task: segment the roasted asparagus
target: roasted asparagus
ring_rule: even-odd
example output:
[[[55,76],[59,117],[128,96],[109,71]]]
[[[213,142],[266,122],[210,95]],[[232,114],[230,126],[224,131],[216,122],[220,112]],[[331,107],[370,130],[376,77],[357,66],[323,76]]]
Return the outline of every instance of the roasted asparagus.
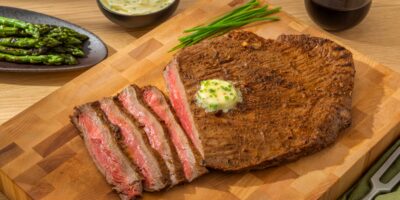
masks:
[[[71,65],[79,63],[75,57],[84,57],[85,53],[82,48],[84,41],[88,39],[88,36],[79,33],[70,28],[44,24],[34,24],[15,19],[0,16],[0,61],[4,61],[18,63],[43,64],[50,65],[60,65],[62,64]]]

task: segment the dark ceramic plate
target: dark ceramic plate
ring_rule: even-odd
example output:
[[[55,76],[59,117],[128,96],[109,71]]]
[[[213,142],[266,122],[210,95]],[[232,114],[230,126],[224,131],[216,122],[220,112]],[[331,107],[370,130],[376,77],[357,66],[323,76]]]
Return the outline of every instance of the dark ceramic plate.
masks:
[[[0,6],[0,16],[18,19],[33,23],[37,23],[50,24],[54,25],[67,27],[72,29],[89,37],[89,40],[84,43],[84,50],[87,56],[83,58],[78,59],[79,63],[75,65],[58,65],[60,66],[46,65],[23,64],[19,64],[4,62],[0,61],[0,71],[13,72],[48,72],[69,71],[81,69],[90,67],[102,61],[107,55],[107,49],[104,43],[97,36],[90,32],[78,26],[63,20],[43,14],[27,10],[16,8]]]

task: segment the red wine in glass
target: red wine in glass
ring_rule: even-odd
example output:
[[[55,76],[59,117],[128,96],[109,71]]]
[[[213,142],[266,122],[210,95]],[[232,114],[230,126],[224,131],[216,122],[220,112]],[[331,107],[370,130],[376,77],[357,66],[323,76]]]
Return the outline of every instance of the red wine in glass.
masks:
[[[308,13],[314,22],[324,29],[330,31],[339,31],[351,28],[360,23],[365,17],[370,9],[372,0],[305,0],[305,5]]]

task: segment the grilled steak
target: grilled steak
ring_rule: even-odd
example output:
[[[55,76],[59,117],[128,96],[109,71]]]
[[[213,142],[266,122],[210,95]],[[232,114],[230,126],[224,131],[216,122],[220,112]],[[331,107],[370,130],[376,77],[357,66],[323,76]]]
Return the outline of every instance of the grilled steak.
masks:
[[[193,46],[184,49],[178,53],[166,68],[164,75],[168,86],[171,102],[184,129],[194,144],[202,153],[207,167],[227,171],[245,170],[255,168],[264,168],[295,159],[319,150],[334,142],[337,137],[339,131],[349,126],[351,122],[351,97],[355,73],[352,55],[348,50],[329,40],[305,35],[282,35],[276,40],[264,39],[252,33],[243,31],[235,31],[222,36],[207,40]],[[236,108],[227,112],[206,113],[204,109],[197,106],[195,96],[201,81],[209,79],[220,79],[231,81],[242,94],[243,102],[238,104]]]
[[[205,167],[201,166],[202,160],[201,156],[197,150],[189,140],[186,136],[183,130],[179,124],[173,113],[167,100],[162,92],[157,88],[152,86],[148,86],[143,89],[143,99],[147,104],[158,116],[161,119],[168,129],[169,137],[176,149],[178,155],[182,164],[184,172],[186,178],[189,182],[203,174],[207,172],[207,170]]]
[[[96,110],[89,104],[85,104],[76,108],[74,113],[71,119],[73,123],[79,130],[85,142],[87,148],[95,164],[101,173],[105,176],[108,183],[114,186],[114,189],[118,192],[121,199],[126,200],[134,199],[142,194],[142,179],[130,162],[119,148],[115,140],[115,136],[116,132],[105,123],[104,118],[101,113]]]
[[[179,159],[176,152],[167,136],[167,131],[162,125],[157,118],[146,105],[142,100],[142,96],[140,89],[136,86],[129,86],[123,90],[120,94],[118,94],[117,98],[121,104],[127,111],[130,114],[138,121],[143,128],[147,136],[152,148],[156,150],[161,156],[167,167],[168,168],[171,182],[171,185],[175,185],[180,183],[185,180],[183,173],[182,165],[180,164]]]
[[[110,123],[119,128],[121,136],[117,138],[120,145],[139,170],[139,171],[144,179],[144,189],[147,191],[158,191],[166,187],[169,183],[169,173],[163,161],[157,152],[152,149],[142,129],[139,129],[125,112],[119,108],[112,98],[105,98],[100,100],[97,106],[102,110]]]

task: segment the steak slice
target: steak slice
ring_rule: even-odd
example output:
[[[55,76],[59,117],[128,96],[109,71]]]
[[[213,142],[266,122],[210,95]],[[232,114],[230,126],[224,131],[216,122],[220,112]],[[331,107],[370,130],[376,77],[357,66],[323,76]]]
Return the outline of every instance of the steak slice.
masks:
[[[98,169],[105,177],[108,183],[114,186],[113,188],[117,191],[121,199],[126,200],[136,199],[136,198],[142,195],[142,178],[136,171],[134,167],[119,148],[114,138],[115,131],[106,124],[101,113],[93,108],[89,103],[76,108],[71,119],[72,122],[80,132],[83,138],[90,155]]]
[[[150,143],[151,147],[157,151],[161,156],[168,169],[171,182],[171,186],[178,184],[185,180],[182,167],[180,163],[176,152],[167,136],[167,131],[160,122],[157,118],[146,105],[142,100],[141,91],[137,86],[133,85],[124,89],[122,92],[118,94],[117,98],[121,104],[133,118],[139,122],[146,134]]]
[[[171,103],[176,113],[185,132],[198,151],[199,151],[202,157],[204,157],[204,152],[202,144],[200,140],[198,130],[194,122],[194,117],[190,110],[189,100],[185,91],[185,88],[182,82],[182,78],[180,76],[178,67],[177,58],[175,57],[168,65],[164,73],[164,78],[167,83],[168,90]]]
[[[179,52],[165,69],[164,74],[173,106],[185,131],[198,149],[202,150],[206,166],[212,168],[225,171],[234,171],[268,167],[292,160],[319,150],[334,142],[340,130],[349,126],[351,122],[351,96],[353,88],[355,71],[351,52],[329,40],[305,35],[282,35],[276,40],[264,39],[250,32],[242,31],[234,31],[225,35],[206,40],[193,46],[186,48]],[[236,108],[226,113],[220,112],[208,113],[202,108],[196,105],[195,95],[200,85],[200,80],[219,79],[230,81],[242,92],[243,102],[238,104]]]
[[[180,160],[183,167],[184,173],[186,178],[189,182],[203,174],[207,173],[207,169],[201,165],[202,163],[202,158],[198,151],[194,147],[193,145],[186,136],[183,130],[175,117],[173,112],[165,96],[160,90],[153,86],[148,86],[143,89],[143,99],[147,104],[158,116],[163,122],[166,126],[168,130],[169,136],[172,142],[175,147]]]
[[[152,149],[143,131],[136,126],[128,114],[123,111],[114,101],[112,98],[104,98],[97,103],[98,108],[102,110],[110,123],[119,128],[120,135],[117,139],[119,145],[136,166],[144,179],[144,190],[149,191],[158,191],[166,187],[169,183],[169,175],[168,170],[165,165],[159,154]]]

